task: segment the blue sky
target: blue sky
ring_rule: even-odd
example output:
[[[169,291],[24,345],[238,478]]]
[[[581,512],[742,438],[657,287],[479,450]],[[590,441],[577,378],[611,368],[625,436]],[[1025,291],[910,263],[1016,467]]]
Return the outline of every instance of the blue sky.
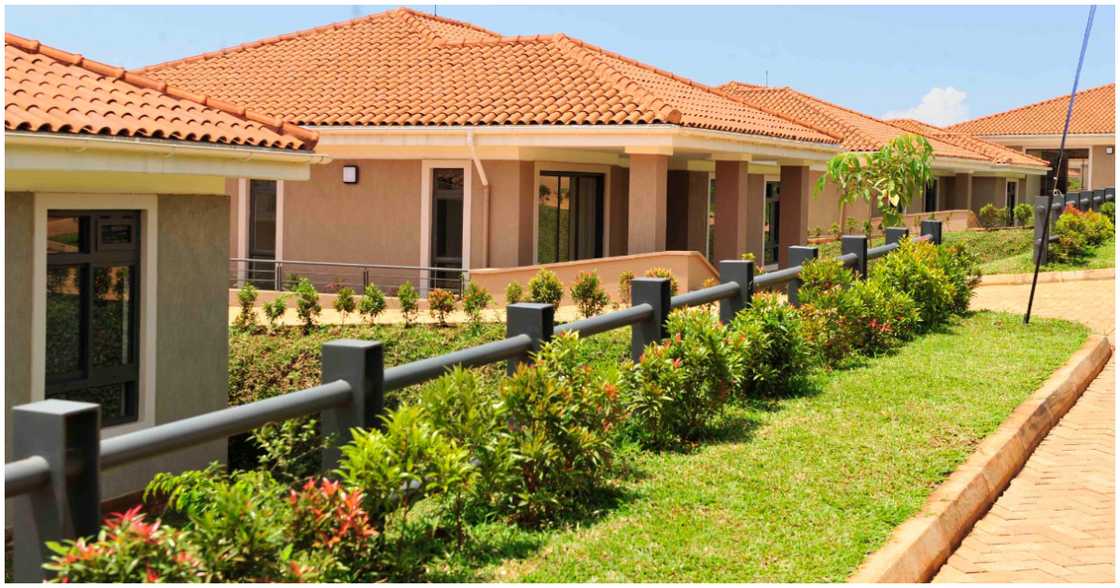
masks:
[[[705,83],[716,84],[732,79],[789,86],[876,116],[912,116],[943,125],[1069,92],[1087,11],[1086,6],[862,6],[483,6],[439,5],[439,15],[465,20],[510,36],[561,32]],[[116,65],[137,67],[383,10],[387,6],[257,6],[7,6],[6,30]],[[1082,77],[1082,88],[1115,81],[1115,7],[1105,5],[1098,9]],[[430,12],[433,5],[413,5]]]

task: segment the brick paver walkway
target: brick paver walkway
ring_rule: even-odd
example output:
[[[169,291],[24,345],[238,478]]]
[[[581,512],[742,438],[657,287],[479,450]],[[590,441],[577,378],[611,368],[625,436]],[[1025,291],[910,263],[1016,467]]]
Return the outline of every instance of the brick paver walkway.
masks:
[[[1030,457],[1026,465],[988,513],[980,520],[933,580],[937,582],[1115,582],[1115,459],[1114,444],[1115,364],[1113,359]],[[1113,280],[1089,282],[1040,284],[1036,306],[1039,316],[1063,317],[1088,323],[1099,334],[1112,335],[1114,315]],[[1011,286],[981,287],[973,306],[1020,311],[1013,300],[1029,287]]]

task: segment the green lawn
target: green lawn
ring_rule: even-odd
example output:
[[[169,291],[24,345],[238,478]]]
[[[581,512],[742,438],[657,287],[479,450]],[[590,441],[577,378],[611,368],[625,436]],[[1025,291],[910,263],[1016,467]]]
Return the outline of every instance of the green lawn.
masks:
[[[616,490],[600,514],[550,531],[528,531],[498,522],[473,526],[474,553],[428,566],[428,579],[554,582],[803,582],[842,581],[900,524],[919,509],[929,493],[968,456],[980,439],[990,433],[1087,338],[1087,328],[1065,321],[1037,320],[1025,327],[1017,315],[981,311],[907,345],[894,355],[869,360],[860,367],[816,376],[812,390],[791,399],[753,402],[727,411],[721,437],[692,453],[634,453],[629,474],[618,479]]]
[[[1115,241],[1113,240],[1091,249],[1086,257],[1076,263],[1049,263],[1041,267],[1041,271],[1068,271],[1092,269],[1115,268]],[[1029,273],[1034,271],[1034,262],[1030,250],[1016,255],[995,260],[982,264],[981,268],[982,274],[1002,274]]]

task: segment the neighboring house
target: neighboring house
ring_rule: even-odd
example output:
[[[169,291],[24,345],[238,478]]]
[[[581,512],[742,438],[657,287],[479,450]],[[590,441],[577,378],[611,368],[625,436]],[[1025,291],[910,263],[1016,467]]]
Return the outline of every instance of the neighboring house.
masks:
[[[984,204],[991,203],[1000,206],[1023,191],[1030,178],[1039,176],[1047,170],[1047,162],[1014,150],[911,120],[885,121],[826,101],[788,87],[768,87],[730,81],[719,88],[758,106],[771,110],[842,137],[842,146],[846,151],[859,153],[878,150],[895,137],[910,133],[923,135],[934,149],[933,167],[936,178],[922,198],[914,198],[906,212],[928,212],[953,209],[970,209],[977,213]],[[876,214],[864,201],[840,207],[836,186],[829,182],[810,208],[809,227],[826,231],[835,223],[844,228],[849,218],[863,222]],[[822,171],[812,171],[811,178],[815,183]]]
[[[1033,195],[1047,194],[1053,187],[1054,176],[1058,177],[1059,189],[1065,192],[1067,179],[1072,176],[1079,176],[1081,181],[1080,189],[1098,189],[1115,186],[1115,83],[1077,92],[1066,144],[1066,154],[1061,169],[1053,169],[1043,178],[1038,186],[1028,186],[1028,194]],[[988,141],[1005,145],[1051,162],[1052,169],[1056,162],[1069,104],[1069,95],[1064,95],[1007,111],[985,116],[950,126],[947,130],[970,134]],[[1078,170],[1070,174],[1071,166]]]
[[[762,255],[765,174],[781,179],[781,246],[806,242],[812,166],[821,166],[839,151],[838,137],[752,105],[724,92],[561,35],[507,37],[467,24],[402,8],[144,68],[143,74],[282,117],[321,134],[318,150],[335,158],[333,164],[314,168],[309,182],[229,182],[235,217],[231,248],[242,258],[349,262],[449,268],[443,274],[456,279],[462,269],[515,266],[669,250],[707,250],[710,178],[716,183],[714,258],[737,258],[747,250]]]
[[[294,181],[308,179],[316,133],[203,96],[10,34],[5,36],[5,421],[10,440],[12,406],[53,398],[101,403],[103,438],[219,409],[227,405],[227,275],[229,208],[225,178],[246,176]],[[102,496],[113,497],[142,487],[154,471],[175,471],[226,458],[223,440],[107,475]]]

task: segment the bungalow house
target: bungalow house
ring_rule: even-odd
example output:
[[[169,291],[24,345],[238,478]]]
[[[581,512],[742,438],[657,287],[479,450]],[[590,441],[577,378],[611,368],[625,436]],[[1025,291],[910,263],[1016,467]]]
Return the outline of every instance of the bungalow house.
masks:
[[[839,151],[839,137],[746,102],[727,93],[562,35],[508,37],[465,23],[402,8],[147,67],[143,74],[285,118],[319,133],[318,151],[331,155],[334,163],[313,169],[310,182],[264,182],[251,177],[229,182],[234,221],[230,247],[240,258],[325,261],[447,268],[446,275],[457,278],[462,269],[517,266],[682,249],[707,250],[710,177],[715,181],[715,257],[737,257],[748,250],[762,256],[764,173],[782,180],[782,246],[805,242],[812,166],[821,166]]]
[[[100,403],[104,438],[226,407],[227,401],[227,331],[226,314],[229,205],[225,178],[249,176],[279,181],[307,180],[311,164],[322,157],[311,153],[316,133],[201,95],[7,33],[5,43],[5,418],[10,459],[12,406],[53,398]],[[148,463],[113,471],[104,481],[102,496],[112,497],[141,488],[154,471],[177,471],[225,458],[225,443],[204,445]]]
[[[1058,177],[1058,186],[1063,192],[1104,188],[1115,186],[1115,83],[1078,91],[1074,104],[1066,146],[1066,157],[1060,169],[1051,169],[1037,186],[1027,185],[1028,193],[1032,195],[1047,194],[1053,187],[1053,178]],[[1042,158],[1055,165],[1069,105],[1069,95],[1064,95],[1003,112],[985,116],[947,127],[951,131],[965,133]],[[1081,178],[1081,187],[1068,187],[1066,179],[1072,176]]]
[[[933,168],[936,178],[922,198],[915,198],[907,210],[910,214],[948,210],[970,210],[977,212],[987,202],[1003,207],[1009,195],[1013,204],[1015,195],[1023,193],[1027,179],[1046,173],[1047,162],[1015,150],[914,120],[882,120],[829,102],[788,87],[766,87],[732,81],[719,88],[743,99],[749,103],[791,117],[797,121],[841,135],[844,150],[857,153],[878,150],[891,140],[906,133],[922,135],[930,142],[934,153]],[[860,202],[845,206],[838,205],[838,191],[830,182],[820,197],[810,205],[809,225],[814,232],[819,229],[827,230],[833,223],[846,228],[849,219],[856,219],[861,224],[875,214],[866,203]],[[814,183],[823,172],[810,171]]]

